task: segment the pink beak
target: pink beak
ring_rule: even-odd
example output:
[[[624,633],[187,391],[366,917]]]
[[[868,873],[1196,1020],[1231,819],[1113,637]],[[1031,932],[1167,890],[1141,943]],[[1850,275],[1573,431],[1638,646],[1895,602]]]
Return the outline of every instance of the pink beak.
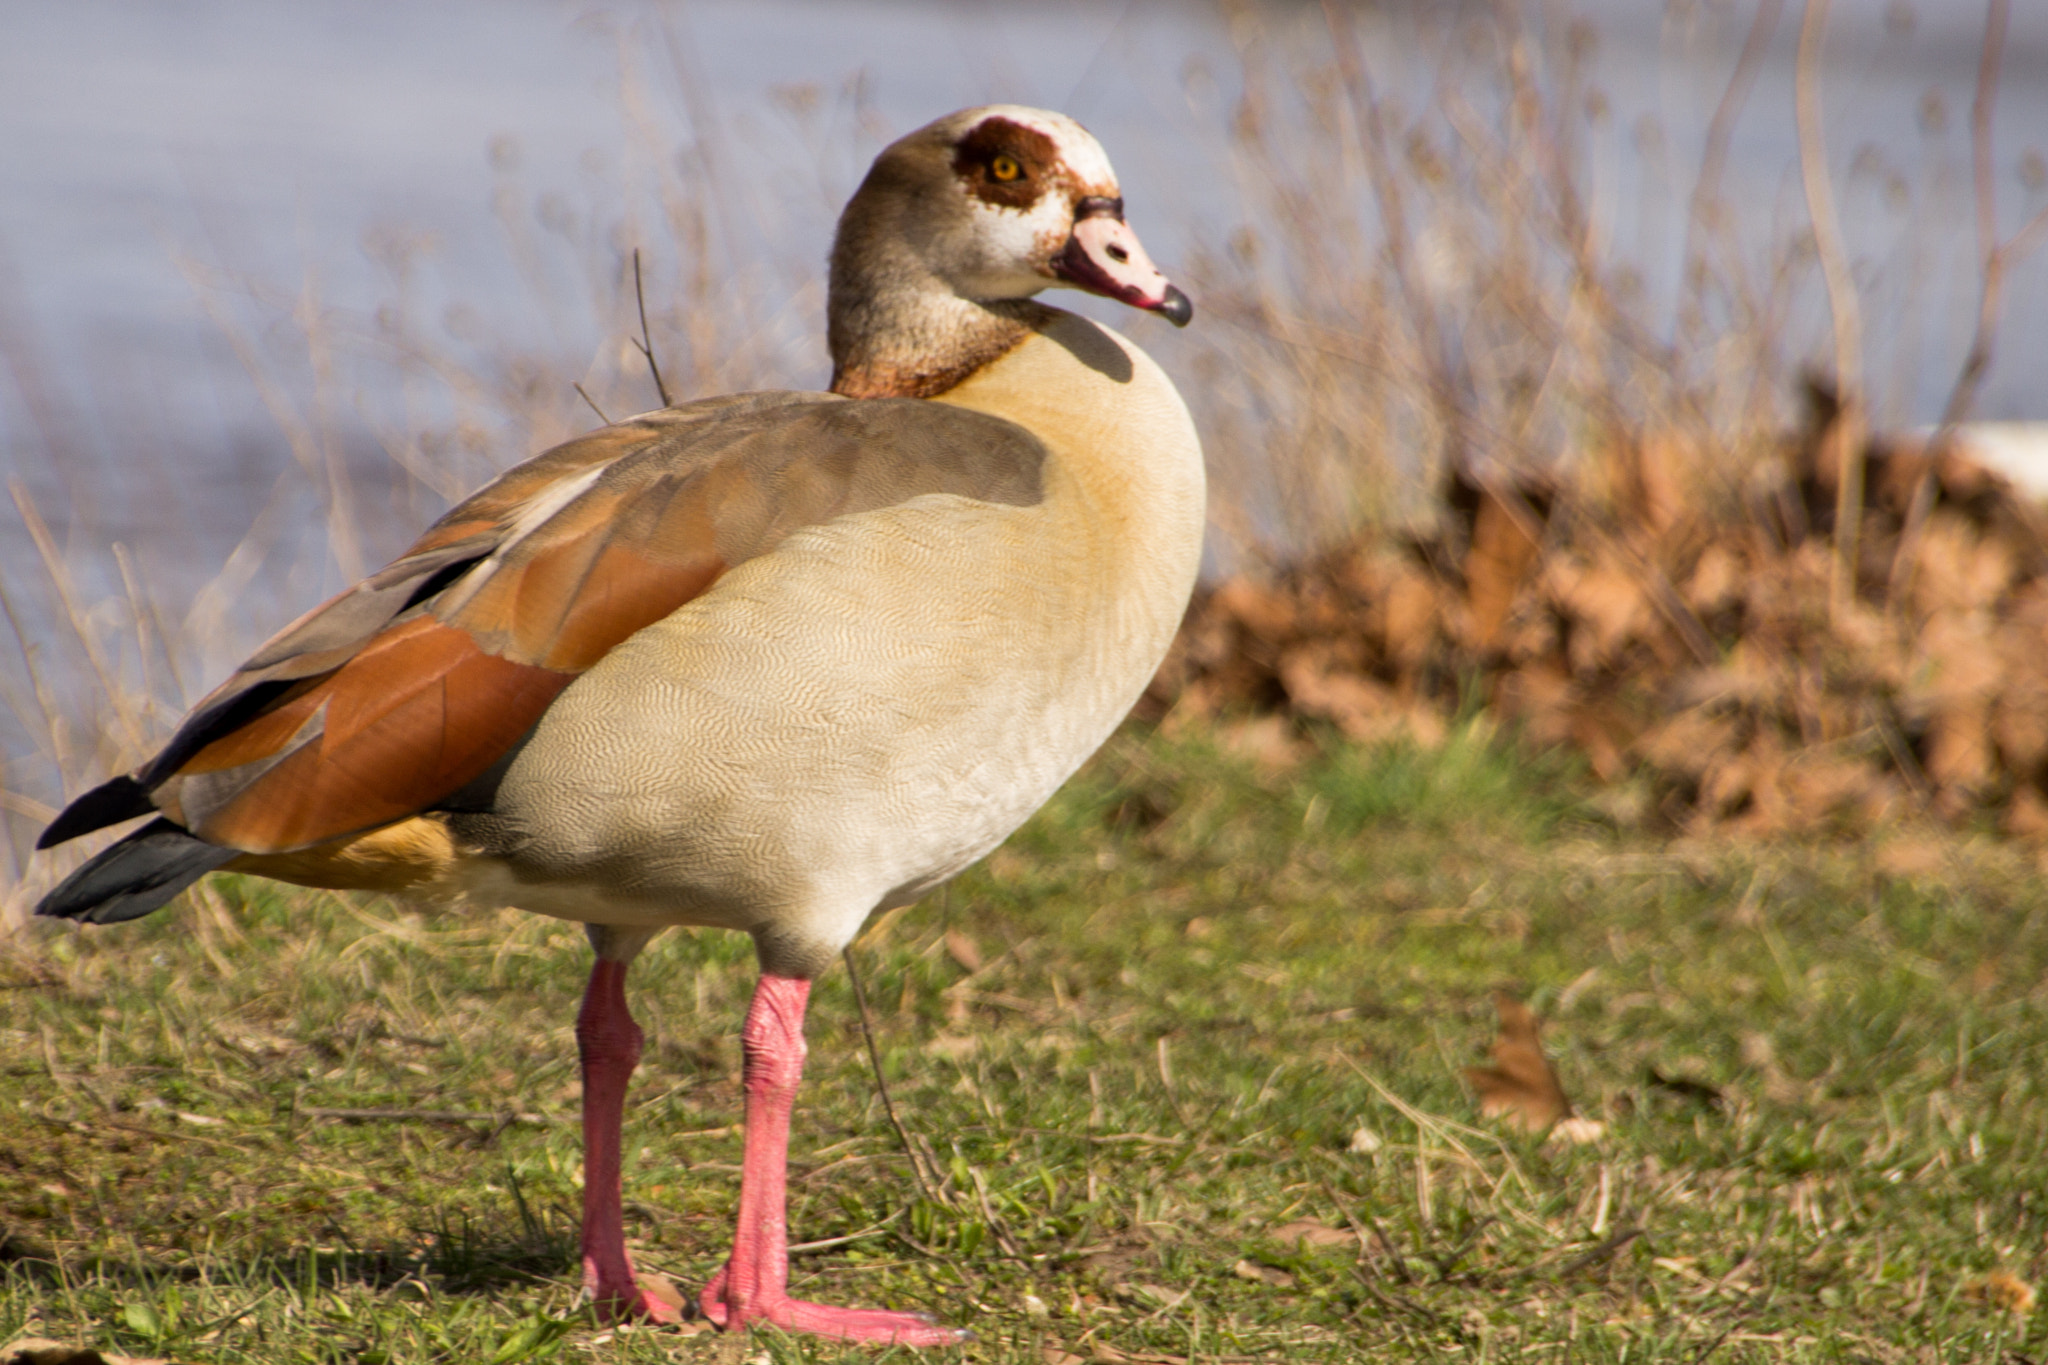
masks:
[[[1078,204],[1073,232],[1062,253],[1052,263],[1053,273],[1073,286],[1163,315],[1177,327],[1184,327],[1192,319],[1192,303],[1152,262],[1134,233],[1123,220],[1121,200],[1090,196]]]

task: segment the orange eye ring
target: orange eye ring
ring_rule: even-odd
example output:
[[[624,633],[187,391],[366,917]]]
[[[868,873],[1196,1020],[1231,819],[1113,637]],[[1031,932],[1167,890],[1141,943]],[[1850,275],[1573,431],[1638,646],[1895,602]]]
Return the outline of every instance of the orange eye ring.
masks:
[[[995,179],[1002,182],[1010,182],[1019,179],[1022,174],[1022,167],[1016,159],[1006,154],[997,154],[990,162],[990,172]]]

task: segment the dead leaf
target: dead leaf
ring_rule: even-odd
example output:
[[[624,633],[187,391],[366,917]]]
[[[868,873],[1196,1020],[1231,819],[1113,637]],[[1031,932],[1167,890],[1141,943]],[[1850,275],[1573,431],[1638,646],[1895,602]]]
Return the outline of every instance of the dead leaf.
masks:
[[[1233,1274],[1239,1278],[1280,1288],[1292,1288],[1296,1283],[1295,1277],[1282,1269],[1247,1259],[1241,1259],[1233,1267]]]
[[[1635,439],[1624,439],[1608,446],[1589,472],[1604,477],[1607,496],[1622,521],[1648,540],[1665,534],[1691,509],[1687,476],[1699,460],[1694,444],[1675,431],[1650,431]]]
[[[1909,836],[1888,839],[1878,850],[1874,860],[1877,870],[1890,877],[1906,880],[1917,879],[1940,873],[1947,864],[1947,845],[1938,838]]]
[[[1312,1220],[1295,1220],[1272,1229],[1270,1234],[1275,1240],[1288,1244],[1303,1244],[1313,1247],[1348,1245],[1355,1244],[1356,1236],[1352,1231],[1337,1228]]]
[[[1058,1346],[1048,1343],[1041,1347],[1041,1355],[1042,1365],[1085,1365],[1086,1358],[1073,1354]]]
[[[1639,570],[1613,556],[1603,556],[1600,562],[1588,565],[1559,560],[1548,569],[1548,591],[1555,605],[1584,628],[1572,633],[1571,662],[1575,672],[1585,674],[1614,659],[1628,642],[1645,632],[1654,614]]]
[[[1518,516],[1490,489],[1482,489],[1470,536],[1470,545],[1464,565],[1473,647],[1484,651],[1495,641],[1538,556],[1541,547],[1531,535],[1524,516]]]
[[[1990,732],[1990,704],[1980,701],[1959,701],[1940,707],[1928,721],[1924,769],[1938,790],[1937,807],[1950,816],[1962,814],[1969,801],[1990,783],[1994,773],[1994,752]]]
[[[690,1301],[689,1295],[668,1276],[660,1272],[636,1267],[633,1273],[639,1287],[660,1302],[676,1310],[680,1316],[685,1313]]]
[[[2033,772],[2048,764],[2048,677],[2027,666],[2027,660],[2009,657],[2002,673],[2005,682],[1993,699],[1992,733],[2002,761],[2009,770],[2024,773]]]
[[[2048,836],[2048,800],[2033,784],[2022,784],[2013,794],[2001,823],[2002,831],[2015,839],[2038,841]]]
[[[1217,727],[1215,736],[1218,747],[1231,756],[1246,760],[1267,774],[1277,774],[1296,767],[1310,755],[1310,747],[1295,737],[1295,723],[1287,716],[1278,713],[1227,722]]]
[[[1713,543],[1703,551],[1683,589],[1684,600],[1696,612],[1708,615],[1734,604],[1739,599],[1743,567],[1731,547]]]
[[[944,935],[944,944],[949,957],[963,970],[971,974],[980,971],[985,963],[982,952],[971,936],[958,929],[948,929]]]
[[[1246,724],[1246,748],[1287,760],[1272,725],[1308,716],[1333,722],[1349,741],[1435,740],[1460,695],[1480,695],[1532,745],[1576,751],[1601,779],[1632,779],[1642,794],[1628,809],[1687,828],[1751,834],[1884,829],[1910,806],[1953,822],[1987,815],[2012,835],[2048,840],[2048,596],[2048,523],[1972,460],[1892,440],[1873,440],[1865,514],[1867,595],[1851,604],[1834,603],[1833,497],[1825,488],[1842,455],[1812,437],[1765,462],[1737,500],[1705,496],[1704,455],[1683,435],[1657,430],[1614,432],[1570,478],[1453,471],[1435,524],[1372,531],[1256,582],[1237,578],[1197,597],[1148,703],[1168,734],[1225,716]],[[1905,515],[1931,485],[1936,496],[1910,546],[1899,545]],[[1895,548],[1909,555],[1888,578],[1885,563]]]
[[[1937,512],[1923,524],[1914,586],[1917,606],[1924,611],[1974,611],[1987,605],[2007,591],[2018,567],[2011,547],[2000,537],[1985,535],[1961,516]]]
[[[1544,1132],[1574,1111],[1539,1044],[1537,1019],[1526,1006],[1502,990],[1493,994],[1499,1016],[1499,1030],[1491,1050],[1494,1066],[1466,1068],[1466,1078],[1479,1095],[1481,1113],[1532,1134]]]
[[[1875,763],[1862,757],[1841,755],[1820,749],[1809,749],[1797,755],[1787,764],[1783,777],[1783,785],[1800,827],[1818,827],[1841,809],[1853,803],[1859,795],[1875,789],[1880,775]]]
[[[1435,639],[1440,610],[1440,587],[1419,572],[1409,569],[1391,582],[1380,605],[1383,619],[1383,646],[1387,656],[1400,668],[1412,674],[1426,663]]]
[[[1289,595],[1256,585],[1243,578],[1232,578],[1219,585],[1210,598],[1210,604],[1218,614],[1234,620],[1251,636],[1268,644],[1277,644],[1293,636],[1298,616],[1295,604]]]
[[[1979,1279],[1968,1282],[1963,1286],[1962,1295],[1966,1300],[2023,1317],[2030,1313],[2036,1301],[2036,1291],[2031,1285],[2009,1272],[1997,1271]]]
[[[1280,658],[1277,671],[1290,703],[1302,714],[1332,721],[1353,741],[1367,743],[1388,737],[1399,726],[1399,700],[1391,689],[1349,667],[1336,650],[1319,642],[1290,648]]]
[[[1737,739],[1739,723],[1734,716],[1712,713],[1705,707],[1694,707],[1679,712],[1646,732],[1637,744],[1637,755],[1660,771],[1697,782],[1713,763],[1716,755],[1727,752]]]

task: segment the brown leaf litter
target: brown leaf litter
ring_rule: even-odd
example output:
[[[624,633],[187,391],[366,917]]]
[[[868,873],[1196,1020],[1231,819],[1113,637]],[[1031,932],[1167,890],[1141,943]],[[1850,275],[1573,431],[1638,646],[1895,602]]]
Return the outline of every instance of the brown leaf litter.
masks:
[[[1613,434],[1565,475],[1453,468],[1439,491],[1436,522],[1420,534],[1367,533],[1265,579],[1238,575],[1199,592],[1146,704],[1169,730],[1206,721],[1267,767],[1288,766],[1300,737],[1322,729],[1356,742],[1440,742],[1449,721],[1476,697],[1536,746],[1576,750],[1601,780],[1635,778],[1648,785],[1651,808],[1677,829],[1768,833],[1869,828],[1915,810],[1949,822],[1991,813],[2013,835],[2048,837],[2048,536],[2041,514],[1967,451],[1910,440],[1872,440],[1851,600],[1835,601],[1833,399],[1816,384],[1810,428],[1769,451],[1733,452],[1674,436]]]
[[[1273,1228],[1269,1234],[1274,1240],[1287,1245],[1300,1245],[1310,1247],[1354,1246],[1357,1242],[1357,1234],[1350,1230],[1336,1228],[1314,1220],[1295,1220]]]
[[[2025,1317],[2031,1312],[2037,1297],[2034,1287],[2010,1272],[1998,1271],[1964,1284],[1961,1295],[1968,1301],[2011,1313],[2018,1317]]]
[[[1573,1108],[1539,1043],[1539,1022],[1527,1006],[1503,990],[1494,994],[1500,1025],[1491,1049],[1493,1065],[1466,1067],[1465,1077],[1478,1094],[1481,1114],[1531,1134],[1545,1133],[1573,1116]]]

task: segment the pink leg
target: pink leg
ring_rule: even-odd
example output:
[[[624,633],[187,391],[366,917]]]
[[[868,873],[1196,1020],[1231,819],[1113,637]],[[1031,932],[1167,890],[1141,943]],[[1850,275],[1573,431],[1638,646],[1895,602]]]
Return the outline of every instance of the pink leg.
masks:
[[[595,962],[576,1025],[583,1084],[584,1180],[582,1247],[585,1286],[602,1313],[616,1317],[643,1317],[659,1322],[680,1321],[679,1307],[658,1298],[639,1285],[625,1247],[621,1201],[621,1129],[626,1088],[642,1051],[643,1034],[628,1012],[623,988],[628,962],[601,957]]]
[[[802,1028],[810,981],[762,973],[743,1031],[746,1130],[737,1231],[729,1261],[703,1292],[700,1302],[707,1319],[730,1330],[763,1321],[782,1329],[844,1339],[916,1346],[959,1344],[972,1334],[939,1326],[923,1314],[837,1308],[791,1299],[787,1293],[789,1240],[786,1216],[786,1167],[792,1112],[806,1052]]]

